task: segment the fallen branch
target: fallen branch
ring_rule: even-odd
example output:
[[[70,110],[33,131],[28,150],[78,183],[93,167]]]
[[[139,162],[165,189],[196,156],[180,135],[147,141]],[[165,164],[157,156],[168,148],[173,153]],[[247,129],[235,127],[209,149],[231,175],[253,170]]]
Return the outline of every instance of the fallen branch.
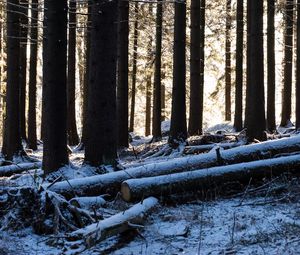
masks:
[[[125,231],[134,226],[140,226],[143,221],[146,214],[158,204],[158,199],[150,197],[137,204],[125,211],[112,216],[97,223],[92,224],[82,229],[77,230],[71,233],[68,239],[72,241],[77,240],[83,239],[86,247],[90,247],[103,240],[114,235],[121,233]]]
[[[230,143],[222,143],[201,145],[191,146],[186,146],[184,149],[183,154],[197,154],[207,152],[217,147],[219,147],[223,149],[228,149],[245,145],[245,142],[232,142]]]
[[[288,171],[297,171],[300,167],[300,157],[297,155],[286,157],[262,160],[251,162],[231,165],[198,170],[194,171],[160,176],[128,180],[122,183],[121,190],[122,198],[126,201],[138,200],[145,196],[166,195],[186,192],[187,191],[205,191],[209,189],[222,186],[223,184],[234,180],[243,183],[248,183],[251,178],[256,180],[268,177],[277,176]]]
[[[0,177],[11,176],[11,175],[21,173],[27,170],[35,169],[43,167],[42,166],[42,162],[36,162],[34,163],[24,163],[9,165],[5,166],[1,166],[0,169]]]

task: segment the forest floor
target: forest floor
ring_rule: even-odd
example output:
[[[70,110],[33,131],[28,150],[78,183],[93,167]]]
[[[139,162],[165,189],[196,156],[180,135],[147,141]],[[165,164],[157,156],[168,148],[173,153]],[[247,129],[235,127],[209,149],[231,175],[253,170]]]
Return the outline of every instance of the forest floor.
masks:
[[[255,187],[251,186],[239,193],[222,195],[216,194],[215,198],[204,201],[199,199],[195,196],[173,196],[166,199],[161,199],[160,205],[148,216],[143,229],[130,231],[107,239],[91,248],[80,253],[84,255],[109,254],[123,255],[182,254],[225,254],[229,255],[238,254],[300,254],[300,178],[282,176],[272,180],[266,180]],[[27,255],[73,254],[68,250],[63,250],[64,244],[64,232],[57,235],[54,242],[49,242],[50,236],[36,235],[31,227],[22,228],[13,226],[13,215],[13,210],[9,218],[12,224],[8,224],[4,219],[0,219],[0,255]],[[154,162],[180,156],[180,148],[167,156],[140,158],[137,153],[144,150],[144,154],[156,146],[164,149],[164,142],[151,146],[147,143],[150,139],[142,139],[136,138],[133,143],[135,149],[119,158],[121,165],[128,167],[137,164]],[[71,156],[72,167],[62,169],[61,173],[68,179],[96,175],[95,169],[87,168],[80,168],[83,158],[83,152],[74,152]],[[27,173],[21,175],[0,178],[0,185],[6,186],[12,184],[19,186],[36,185],[37,180]],[[33,155],[41,159],[41,150]],[[31,173],[38,175],[41,170],[36,171]]]

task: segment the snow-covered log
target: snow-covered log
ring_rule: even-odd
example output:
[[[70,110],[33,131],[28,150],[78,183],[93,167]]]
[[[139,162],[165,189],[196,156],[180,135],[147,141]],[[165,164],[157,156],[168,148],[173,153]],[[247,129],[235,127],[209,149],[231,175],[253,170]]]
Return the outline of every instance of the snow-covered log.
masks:
[[[200,145],[190,146],[186,146],[184,149],[183,153],[186,154],[195,154],[200,153],[207,152],[217,147],[219,147],[223,149],[228,149],[245,145],[245,142],[241,142],[243,141],[239,142],[222,143],[212,144]]]
[[[123,232],[135,225],[140,225],[142,224],[146,214],[158,204],[158,200],[154,197],[150,197],[133,206],[127,210],[119,213],[101,221],[92,224],[84,228],[75,231],[70,234],[68,239],[73,241],[83,239],[87,247],[90,247],[103,240],[112,236]]]
[[[157,163],[153,163],[106,174],[82,178],[66,181],[58,182],[51,186],[49,190],[62,194],[66,197],[70,198],[74,196],[74,192],[79,196],[83,196],[87,195],[92,196],[107,193],[114,193],[119,191],[121,183],[126,180],[136,178],[156,176],[182,172],[198,169],[208,168],[220,165],[227,165],[236,163],[253,161],[261,159],[271,158],[279,154],[300,151],[300,136],[294,136],[296,137],[287,138],[243,146],[222,151],[218,151],[209,153],[173,159]]]
[[[13,175],[14,174],[22,173],[23,171],[40,168],[42,167],[42,162],[36,162],[34,163],[24,163],[9,165],[5,166],[1,166],[0,169],[0,177],[9,176]]]
[[[102,197],[104,196],[97,196],[95,197],[77,197],[70,200],[70,203],[75,206],[83,209],[90,210],[94,210],[102,207],[106,204],[106,200]]]
[[[187,172],[146,178],[132,179],[123,182],[121,188],[122,198],[127,201],[137,200],[149,196],[174,194],[189,191],[204,191],[217,186],[221,187],[225,182],[238,181],[242,183],[248,183],[251,178],[255,180],[279,175],[287,171],[300,171],[300,155],[292,155],[294,156],[289,156],[237,164],[215,167]]]

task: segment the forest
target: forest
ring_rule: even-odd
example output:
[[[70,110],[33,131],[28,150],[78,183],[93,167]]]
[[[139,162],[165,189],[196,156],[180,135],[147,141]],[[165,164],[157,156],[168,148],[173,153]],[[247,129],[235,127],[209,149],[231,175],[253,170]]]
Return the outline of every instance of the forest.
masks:
[[[300,254],[300,84],[300,0],[96,0],[0,0],[0,255],[54,254],[75,255],[114,254],[118,255],[187,254]]]

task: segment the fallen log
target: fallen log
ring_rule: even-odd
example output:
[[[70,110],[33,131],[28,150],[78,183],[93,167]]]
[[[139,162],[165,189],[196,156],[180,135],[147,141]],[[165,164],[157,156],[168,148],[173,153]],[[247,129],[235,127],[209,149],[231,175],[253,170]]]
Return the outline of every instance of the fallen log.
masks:
[[[207,152],[217,147],[219,147],[223,149],[228,149],[238,147],[246,144],[246,143],[242,141],[240,142],[221,143],[208,144],[204,145],[186,146],[184,149],[183,154],[197,154]]]
[[[70,200],[70,204],[71,204],[79,208],[85,209],[94,211],[92,210],[98,209],[102,207],[106,204],[106,200],[102,197],[104,196],[97,196],[95,197],[77,197]]]
[[[33,163],[23,163],[10,165],[2,166],[0,168],[0,177],[7,177],[12,175],[15,174],[21,173],[27,170],[30,170],[40,168],[42,167],[42,162],[35,162]]]
[[[66,181],[58,182],[51,186],[50,190],[61,194],[68,198],[74,197],[74,193],[80,196],[90,196],[108,193],[109,194],[113,194],[119,191],[121,183],[126,180],[136,178],[156,176],[187,171],[191,170],[207,168],[220,165],[227,165],[236,163],[253,161],[261,159],[271,158],[278,154],[300,151],[300,136],[299,136],[273,141],[268,141],[257,144],[253,144],[230,149],[226,150],[180,158],[172,159],[165,161],[150,164],[105,174]]]
[[[277,176],[288,171],[299,171],[300,167],[300,159],[299,155],[290,156],[256,161],[204,169],[181,173],[144,178],[127,180],[121,184],[121,191],[122,197],[126,202],[140,199],[143,197],[161,195],[167,195],[186,192],[187,191],[205,191],[208,189],[222,186],[224,183],[228,182],[237,181],[243,183],[248,183],[250,178],[255,179],[260,179],[267,177]]]
[[[153,208],[158,205],[158,201],[155,197],[150,197],[133,206],[127,210],[119,213],[108,218],[95,223],[78,230],[74,231],[68,236],[68,240],[74,241],[75,240],[84,240],[85,246],[89,248],[99,242],[114,235],[121,233],[129,229],[133,226],[142,224],[146,214]]]

